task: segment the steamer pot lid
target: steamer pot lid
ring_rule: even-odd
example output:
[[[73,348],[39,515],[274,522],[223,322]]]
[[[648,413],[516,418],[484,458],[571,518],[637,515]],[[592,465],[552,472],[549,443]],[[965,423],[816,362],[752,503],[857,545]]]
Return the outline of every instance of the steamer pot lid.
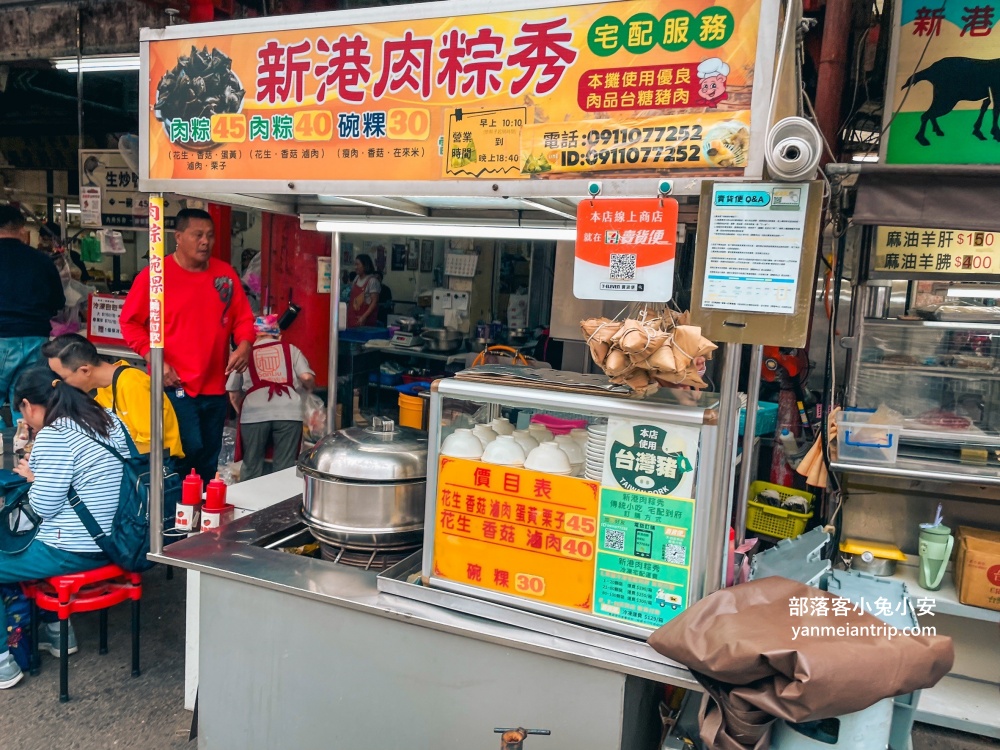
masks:
[[[321,478],[376,482],[426,479],[428,443],[426,433],[411,428],[395,426],[394,421],[375,417],[371,426],[347,428],[325,436],[312,449],[299,456],[298,468],[305,474]]]

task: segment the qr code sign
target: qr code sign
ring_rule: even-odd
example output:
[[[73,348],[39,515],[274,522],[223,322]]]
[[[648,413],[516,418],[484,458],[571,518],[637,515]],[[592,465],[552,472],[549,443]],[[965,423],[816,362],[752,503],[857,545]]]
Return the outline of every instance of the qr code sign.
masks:
[[[633,280],[635,277],[637,262],[637,254],[620,254],[612,253],[610,256],[610,278],[617,280]]]
[[[621,529],[606,527],[604,530],[604,545],[605,549],[615,552],[624,552],[625,548],[625,531]]]
[[[669,544],[665,546],[664,555],[664,561],[668,563],[679,565],[686,565],[686,550],[682,545]]]

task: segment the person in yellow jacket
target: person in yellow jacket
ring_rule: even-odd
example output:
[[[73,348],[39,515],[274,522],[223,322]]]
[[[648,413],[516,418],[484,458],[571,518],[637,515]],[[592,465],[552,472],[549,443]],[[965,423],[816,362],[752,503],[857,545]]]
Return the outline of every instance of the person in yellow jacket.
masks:
[[[151,379],[143,370],[130,366],[123,360],[113,363],[104,361],[90,341],[76,334],[64,334],[46,343],[42,348],[42,354],[48,361],[49,367],[66,383],[85,392],[96,392],[94,398],[102,407],[112,410],[123,422],[140,452],[144,454],[150,452],[151,432],[150,417]],[[170,401],[164,398],[163,433],[164,448],[169,449],[171,458],[179,459],[184,457],[177,418]]]

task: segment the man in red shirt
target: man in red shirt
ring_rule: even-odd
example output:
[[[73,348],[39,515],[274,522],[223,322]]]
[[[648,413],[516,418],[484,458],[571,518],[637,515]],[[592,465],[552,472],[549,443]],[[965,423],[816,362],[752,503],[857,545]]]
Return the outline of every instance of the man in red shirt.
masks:
[[[214,222],[206,211],[184,208],[178,213],[175,230],[176,252],[164,261],[164,384],[178,420],[185,459],[182,468],[186,475],[193,467],[205,483],[215,476],[228,406],[226,383],[230,373],[245,371],[255,334],[253,326],[254,318],[240,280],[232,266],[210,256],[214,241]],[[129,346],[149,362],[150,358],[149,325],[149,268],[138,273],[120,315],[122,332]],[[237,347],[231,352],[231,341]]]

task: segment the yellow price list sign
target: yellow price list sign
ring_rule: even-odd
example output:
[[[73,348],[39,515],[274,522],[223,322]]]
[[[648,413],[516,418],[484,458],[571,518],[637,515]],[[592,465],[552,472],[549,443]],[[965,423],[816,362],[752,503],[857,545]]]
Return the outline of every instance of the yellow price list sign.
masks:
[[[595,565],[599,484],[586,480],[445,457],[441,458],[436,509],[433,574],[452,581],[587,612],[591,609]]]

